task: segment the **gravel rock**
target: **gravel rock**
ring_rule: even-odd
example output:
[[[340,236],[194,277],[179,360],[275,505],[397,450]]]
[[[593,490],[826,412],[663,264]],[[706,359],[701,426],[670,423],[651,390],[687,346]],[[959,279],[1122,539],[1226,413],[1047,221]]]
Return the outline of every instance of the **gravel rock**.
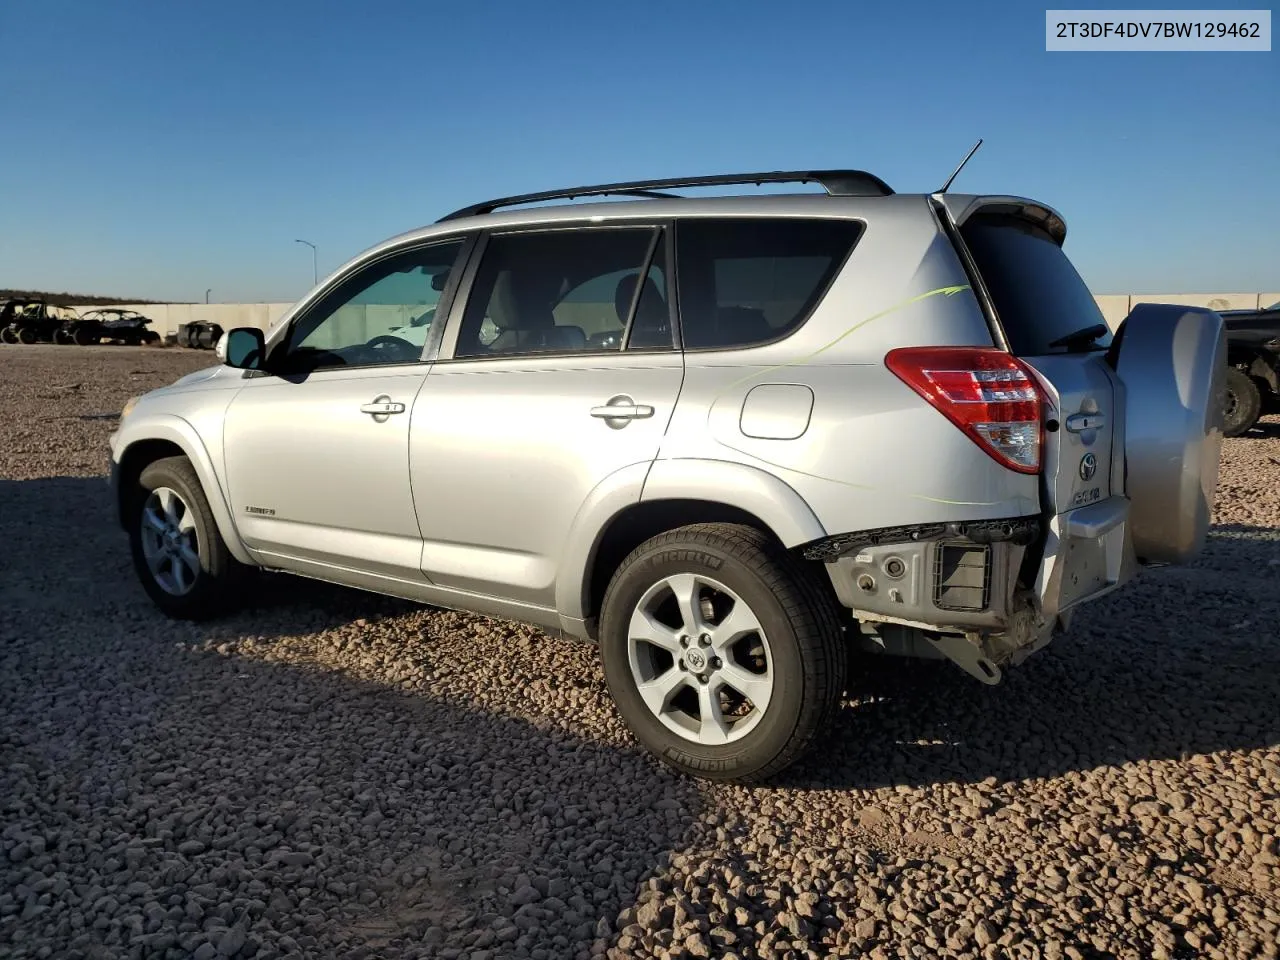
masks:
[[[861,660],[835,736],[778,784],[750,789],[683,781],[637,749],[611,709],[593,650],[525,627],[271,575],[251,589],[245,611],[208,624],[165,621],[139,589],[102,480],[111,415],[130,397],[213,362],[208,353],[157,349],[0,346],[0,870],[0,954],[8,957],[365,957],[405,958],[776,957],[1276,957],[1280,932],[1280,643],[1280,422],[1267,418],[1250,436],[1225,442],[1214,531],[1196,565],[1148,571],[1127,589],[1077,612],[1070,631],[990,689],[941,664]]]

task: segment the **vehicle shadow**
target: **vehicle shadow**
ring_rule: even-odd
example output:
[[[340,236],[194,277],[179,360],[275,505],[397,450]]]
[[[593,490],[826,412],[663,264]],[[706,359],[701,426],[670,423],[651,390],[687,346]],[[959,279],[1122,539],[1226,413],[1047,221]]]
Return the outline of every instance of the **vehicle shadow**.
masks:
[[[1057,776],[1100,766],[1274,746],[1280,742],[1280,576],[1280,530],[1238,525],[1214,526],[1202,556],[1190,567],[1151,569],[1123,590],[1078,610],[1069,630],[1023,664],[1007,671],[1002,685],[986,687],[948,663],[864,657],[855,700],[843,713],[827,745],[784,777],[782,785],[799,788],[834,789]],[[1029,729],[1034,735],[1015,739],[1008,732]]]
[[[27,480],[0,479],[0,502],[4,512],[0,524],[0,592],[7,610],[61,610],[68,604],[93,610],[105,616],[124,615],[130,618],[158,616],[138,582],[131,563],[127,534],[118,525],[107,482],[100,477],[50,477]],[[422,608],[410,602],[293,576],[265,574],[247,583],[243,610],[204,629],[230,633],[250,628],[261,614],[270,612],[274,621],[287,613],[289,632],[325,630],[361,619],[376,621]],[[194,628],[174,621],[168,625],[175,636],[185,636]]]
[[[1272,415],[1261,419],[1251,428],[1238,439],[1273,439],[1280,438],[1280,415]]]
[[[1053,776],[1103,765],[1270,746],[1280,742],[1280,642],[1280,530],[1242,525],[1217,525],[1195,565],[1148,570],[1123,590],[1077,611],[1070,630],[1022,665],[1008,670],[1003,684],[988,688],[949,664],[866,657],[854,669],[863,675],[824,746],[778,781],[779,786],[831,789]],[[75,606],[110,619],[154,621],[157,615],[135,580],[123,534],[116,526],[101,479],[54,478],[30,481],[0,481],[0,501],[6,504],[3,539],[14,557],[40,557],[0,575],[6,610],[19,617]],[[251,593],[244,611],[205,626],[163,622],[173,639],[289,636],[402,617],[424,608],[413,603],[283,575],[272,575]],[[1038,736],[1014,741],[1006,733],[1030,725]],[[554,651],[574,645],[547,639]]]
[[[277,956],[435,956],[445,949],[585,958],[652,871],[685,846],[701,802],[697,784],[677,777],[616,735],[586,735],[574,724],[572,691],[533,700],[514,689],[493,694],[517,701],[523,716],[493,708],[482,696],[435,692],[428,680],[375,682],[357,675],[391,673],[377,660],[400,650],[395,632],[383,631],[382,646],[364,648],[374,623],[422,608],[376,596],[288,577],[275,577],[251,609],[213,624],[177,624],[162,618],[138,588],[100,479],[0,481],[3,611],[0,634],[0,795],[11,800],[6,828],[58,838],[58,866],[68,880],[51,896],[70,899],[59,911],[34,912],[0,931],[0,945],[18,929],[25,943],[48,944],[57,956],[124,955],[129,930],[145,931],[157,957],[174,948],[190,955],[206,938],[219,948],[224,927],[236,929]],[[130,893],[120,897],[110,928],[74,928],[56,918],[86,907],[74,899],[127,860]],[[283,655],[291,642],[324,647],[327,632],[344,632],[343,665]],[[478,641],[470,646],[478,676],[490,687],[502,683],[502,654]],[[36,861],[0,857],[0,889],[18,889]],[[399,631],[406,662],[432,647],[409,623]],[[152,918],[144,907],[179,903],[186,920]]]

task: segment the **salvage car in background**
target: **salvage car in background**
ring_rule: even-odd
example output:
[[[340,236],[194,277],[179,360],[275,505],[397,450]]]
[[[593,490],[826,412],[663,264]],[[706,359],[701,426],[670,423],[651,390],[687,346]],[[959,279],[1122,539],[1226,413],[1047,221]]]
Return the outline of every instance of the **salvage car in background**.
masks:
[[[67,321],[60,330],[60,342],[67,342],[79,345],[90,345],[107,341],[133,346],[157,343],[161,339],[159,333],[149,329],[152,320],[137,311],[123,308],[106,307],[92,310],[78,318]]]
[[[1238,436],[1251,429],[1262,415],[1280,410],[1280,301],[1255,310],[1220,310],[1226,328],[1228,347],[1224,432],[1226,436]]]
[[[1065,220],[1043,202],[1003,195],[898,194],[872,173],[848,171],[755,173],[579,187],[483,202],[368,250],[315,289],[269,330],[234,328],[218,346],[225,363],[128,401],[110,441],[111,480],[137,575],[154,604],[173,618],[207,618],[232,612],[252,569],[281,571],[517,621],[597,642],[607,685],[623,720],[645,748],[681,771],[718,780],[757,781],[778,774],[810,748],[840,708],[852,654],[946,659],[988,685],[1067,628],[1075,609],[1125,585],[1144,564],[1190,562],[1205,541],[1219,466],[1226,345],[1221,317],[1202,308],[1140,303],[1113,335],[1064,250]],[[686,198],[668,192],[678,188],[817,181],[828,195]],[[436,308],[424,342],[381,331],[424,303]],[[508,211],[500,208],[590,195],[643,196],[638,200]]]
[[[73,308],[55,305],[46,300],[38,298],[13,298],[0,303],[0,341],[7,343],[33,344],[39,342],[58,342],[59,332],[67,322],[73,321],[79,316]]]

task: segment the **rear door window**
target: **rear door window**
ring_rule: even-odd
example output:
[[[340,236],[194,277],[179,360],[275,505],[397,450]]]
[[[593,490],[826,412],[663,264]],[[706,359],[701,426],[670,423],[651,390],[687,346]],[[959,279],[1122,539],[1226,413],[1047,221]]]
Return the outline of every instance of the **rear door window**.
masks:
[[[683,344],[691,350],[749,346],[776,340],[797,330],[814,310],[862,232],[859,221],[767,218],[701,219],[681,220],[677,226],[677,280]]]
[[[1091,292],[1059,244],[1042,228],[1016,215],[979,213],[966,221],[959,231],[989,292],[1012,352],[1025,357],[1067,352],[1067,346],[1050,346],[1058,339],[1095,324],[1105,324],[1104,317]],[[1109,331],[1084,348],[1105,350],[1113,338]]]
[[[464,315],[454,356],[458,358],[507,357],[546,353],[556,354],[621,351],[630,327],[632,348],[664,345],[672,349],[667,306],[662,294],[662,234],[658,227],[641,226],[537,231],[493,235],[488,240]],[[638,299],[635,292],[642,274],[646,279]]]

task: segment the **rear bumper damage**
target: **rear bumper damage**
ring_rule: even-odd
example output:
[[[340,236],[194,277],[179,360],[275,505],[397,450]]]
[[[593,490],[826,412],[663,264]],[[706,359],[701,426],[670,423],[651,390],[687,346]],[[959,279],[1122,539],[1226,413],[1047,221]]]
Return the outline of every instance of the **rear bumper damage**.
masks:
[[[950,660],[984,683],[999,683],[1003,668],[1019,663],[1067,627],[1072,608],[1118,588],[1137,570],[1128,529],[1128,499],[1113,497],[1045,520],[1038,516],[887,528],[833,536],[801,547],[803,557],[823,561],[838,599],[857,622],[855,641],[867,651],[903,656]]]

